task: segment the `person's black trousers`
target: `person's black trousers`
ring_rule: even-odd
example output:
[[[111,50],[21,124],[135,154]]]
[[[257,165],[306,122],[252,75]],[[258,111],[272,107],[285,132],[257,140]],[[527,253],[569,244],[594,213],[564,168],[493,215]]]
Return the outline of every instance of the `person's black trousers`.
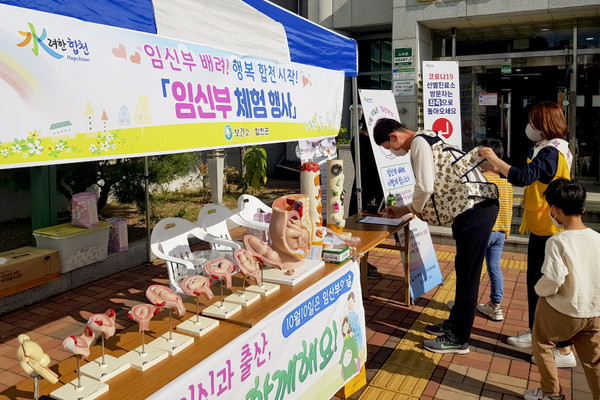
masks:
[[[545,249],[547,241],[552,236],[541,236],[530,233],[528,244],[527,265],[527,291],[528,309],[529,327],[531,332],[533,332],[535,313],[539,297],[534,288],[537,283],[542,276],[543,275],[541,270],[545,259]],[[566,347],[572,345],[571,341],[562,341],[557,343],[557,347]]]
[[[456,285],[455,304],[450,313],[449,322],[452,333],[459,342],[465,343],[469,340],[477,306],[481,271],[491,231],[495,223],[499,208],[498,201],[489,199],[476,204],[473,208],[462,213],[455,218],[452,225],[452,231],[456,244],[455,270],[456,274]]]
[[[529,327],[532,332],[533,327],[535,311],[539,297],[535,291],[534,287],[542,275],[541,271],[545,256],[545,249],[546,243],[551,236],[541,236],[530,233],[528,244],[527,263],[527,293],[528,305]]]

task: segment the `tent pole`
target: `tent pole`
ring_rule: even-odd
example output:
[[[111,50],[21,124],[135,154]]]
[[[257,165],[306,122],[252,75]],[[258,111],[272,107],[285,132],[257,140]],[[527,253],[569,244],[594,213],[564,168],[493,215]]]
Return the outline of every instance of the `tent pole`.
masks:
[[[352,136],[354,139],[355,160],[354,158],[356,188],[357,208],[358,212],[362,211],[362,188],[360,171],[361,171],[360,165],[361,161],[360,158],[359,119],[358,96],[357,77],[352,77],[352,101],[353,103],[351,115],[352,121]]]
[[[147,262],[150,263],[151,261],[151,245],[150,238],[151,240],[150,231],[150,223],[149,218],[150,220],[149,201],[149,173],[148,158],[146,155],[144,158],[144,175],[145,197],[145,204],[146,232],[147,238],[146,236],[147,248],[146,246]]]

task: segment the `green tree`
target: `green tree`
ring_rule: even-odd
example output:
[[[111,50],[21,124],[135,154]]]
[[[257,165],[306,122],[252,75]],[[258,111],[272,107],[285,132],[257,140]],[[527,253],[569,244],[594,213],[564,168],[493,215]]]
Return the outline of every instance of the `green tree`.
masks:
[[[238,186],[238,190],[241,190],[246,193],[250,188],[254,189],[255,193],[261,191],[263,186],[267,181],[267,154],[265,148],[258,146],[253,146],[246,150],[243,162],[247,172],[241,177],[241,182]]]
[[[62,164],[57,167],[57,190],[69,200],[75,193],[83,192],[89,187],[96,184],[99,189],[98,210],[102,209],[106,204],[111,193],[122,203],[135,203],[140,210],[145,211],[144,182],[144,158],[119,159],[69,164]],[[149,157],[149,179],[150,183],[160,184],[167,183],[177,177],[184,176],[198,163],[198,157],[196,153],[181,153],[177,154]]]

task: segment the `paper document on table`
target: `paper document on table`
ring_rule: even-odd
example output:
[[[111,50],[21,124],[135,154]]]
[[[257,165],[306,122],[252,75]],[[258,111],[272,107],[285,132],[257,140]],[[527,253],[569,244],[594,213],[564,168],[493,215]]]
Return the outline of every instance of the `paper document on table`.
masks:
[[[401,224],[410,219],[411,218],[394,218],[396,219],[382,217],[370,216],[366,216],[357,221],[357,222],[361,223],[365,223],[381,225],[396,226]]]

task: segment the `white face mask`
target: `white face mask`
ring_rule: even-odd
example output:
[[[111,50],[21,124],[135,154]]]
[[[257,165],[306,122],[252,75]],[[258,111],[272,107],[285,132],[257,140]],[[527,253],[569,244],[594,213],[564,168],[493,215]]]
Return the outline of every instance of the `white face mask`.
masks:
[[[558,223],[556,219],[552,215],[550,210],[549,213],[550,217],[554,224],[558,229],[564,229],[564,228],[563,224]]]
[[[399,150],[395,150],[391,148],[390,147],[390,152],[396,156],[399,157],[405,156],[408,152],[408,151],[401,148]]]
[[[526,127],[525,132],[528,138],[532,141],[537,143],[538,142],[542,140],[542,133],[541,131],[534,128],[530,122]]]

